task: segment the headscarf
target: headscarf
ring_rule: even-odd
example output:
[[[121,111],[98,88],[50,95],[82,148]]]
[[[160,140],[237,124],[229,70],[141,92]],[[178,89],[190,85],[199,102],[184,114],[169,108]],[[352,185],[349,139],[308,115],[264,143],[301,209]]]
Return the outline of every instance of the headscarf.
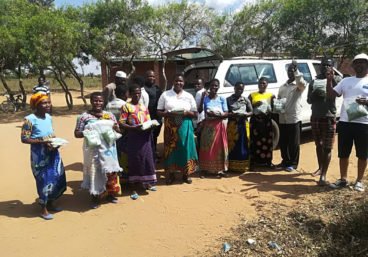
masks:
[[[46,99],[50,98],[45,94],[41,93],[37,93],[33,95],[32,96],[30,100],[30,105],[34,110],[40,102],[45,99]]]

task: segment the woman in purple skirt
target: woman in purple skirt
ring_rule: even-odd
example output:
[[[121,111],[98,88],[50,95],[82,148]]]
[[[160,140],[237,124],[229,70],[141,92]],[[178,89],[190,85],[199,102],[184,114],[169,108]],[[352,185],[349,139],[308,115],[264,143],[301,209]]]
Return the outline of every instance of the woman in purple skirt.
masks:
[[[128,132],[127,141],[128,171],[128,181],[132,186],[132,192],[130,197],[135,201],[138,197],[136,186],[138,184],[143,184],[144,188],[151,191],[156,191],[157,189],[153,185],[157,182],[155,170],[155,165],[153,152],[152,129],[144,130],[141,128],[143,123],[150,120],[150,116],[148,110],[139,100],[141,96],[141,90],[139,85],[133,84],[129,89],[130,95],[132,99],[130,103],[125,104],[122,108],[119,122],[122,128]]]

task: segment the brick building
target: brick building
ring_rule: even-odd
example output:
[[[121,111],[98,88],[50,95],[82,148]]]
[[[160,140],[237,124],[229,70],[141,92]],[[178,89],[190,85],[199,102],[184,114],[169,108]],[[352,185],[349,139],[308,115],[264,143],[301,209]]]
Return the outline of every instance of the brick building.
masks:
[[[154,70],[156,77],[156,84],[160,86],[164,90],[164,80],[162,72],[162,67],[163,63],[162,59],[137,58],[132,60],[135,67],[135,71],[133,75],[143,76],[147,70]],[[130,59],[126,58],[115,58],[110,61],[109,65],[101,63],[101,67],[102,87],[103,87],[109,83],[114,81],[115,72],[121,70],[129,74],[132,69]],[[171,85],[174,77],[176,73],[183,72],[184,68],[190,63],[182,60],[171,59],[166,62],[165,68],[165,72],[167,80],[167,86]]]

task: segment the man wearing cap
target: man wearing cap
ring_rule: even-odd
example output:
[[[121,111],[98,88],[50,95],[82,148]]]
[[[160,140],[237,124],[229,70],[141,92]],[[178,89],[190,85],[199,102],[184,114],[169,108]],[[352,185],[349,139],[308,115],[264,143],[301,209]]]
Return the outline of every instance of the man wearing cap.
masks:
[[[104,105],[105,108],[106,104],[116,98],[115,93],[116,86],[121,85],[119,86],[124,86],[126,83],[126,78],[127,76],[125,72],[121,71],[117,71],[115,77],[115,83],[110,83],[103,88]]]
[[[327,185],[326,176],[331,158],[331,152],[334,142],[336,126],[336,109],[335,98],[326,94],[327,75],[333,72],[334,61],[328,57],[321,60],[320,74],[309,84],[307,101],[311,106],[312,111],[311,122],[312,132],[316,147],[316,151],[318,162],[318,169],[311,176],[316,176],[320,175],[318,185]],[[331,76],[331,87],[336,86],[341,79],[339,76]]]
[[[358,159],[357,168],[358,166],[358,171],[357,180],[354,187],[355,190],[362,192],[364,191],[364,187],[362,180],[367,165],[368,151],[368,115],[358,118],[349,120],[346,107],[350,109],[347,99],[354,99],[356,103],[367,108],[368,102],[367,100],[368,96],[368,56],[365,54],[358,54],[353,58],[352,67],[357,75],[343,79],[334,89],[332,79],[333,73],[327,74],[327,93],[330,97],[343,96],[344,102],[341,109],[341,114],[338,126],[338,153],[341,178],[329,186],[335,189],[348,186],[347,175],[349,159],[353,144],[355,145],[356,155]]]

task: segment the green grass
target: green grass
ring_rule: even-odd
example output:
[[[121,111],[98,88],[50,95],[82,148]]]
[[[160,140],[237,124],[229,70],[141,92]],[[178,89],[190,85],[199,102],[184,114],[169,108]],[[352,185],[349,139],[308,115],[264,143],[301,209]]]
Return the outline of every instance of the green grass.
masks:
[[[95,77],[93,78],[89,77],[83,77],[84,85],[85,89],[102,87],[101,82],[101,77]],[[29,79],[25,78],[24,80],[23,78],[23,85],[25,89],[27,92],[31,92],[33,88],[37,83],[37,78],[33,78]],[[65,80],[70,90],[79,90],[80,86],[77,80],[73,78],[66,78]],[[20,92],[18,79],[6,79],[6,81],[11,90],[15,92]],[[51,91],[61,91],[62,89],[58,81],[52,78],[46,78],[50,81],[51,85]],[[1,82],[0,81],[1,86],[0,87],[0,92],[1,94],[5,92],[5,88],[3,86]]]

